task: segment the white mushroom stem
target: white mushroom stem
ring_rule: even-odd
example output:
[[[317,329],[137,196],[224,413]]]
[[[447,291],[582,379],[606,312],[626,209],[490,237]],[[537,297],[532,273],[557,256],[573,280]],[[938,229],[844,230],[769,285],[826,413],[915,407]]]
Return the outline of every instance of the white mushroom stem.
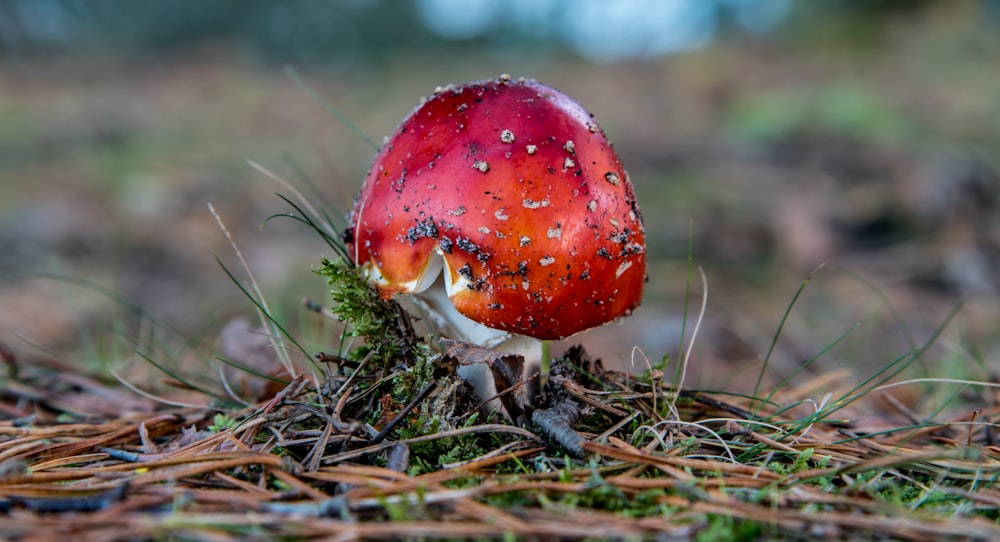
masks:
[[[444,336],[504,352],[522,356],[525,360],[524,379],[529,378],[539,372],[543,356],[543,342],[534,338],[491,328],[469,318],[457,311],[448,296],[443,279],[439,277],[430,287],[411,298],[426,311],[436,330]],[[458,375],[475,388],[477,395],[485,400],[498,394],[491,371],[484,363],[459,366]],[[492,401],[488,406],[494,410],[499,409],[499,401]],[[535,386],[525,386],[524,393]]]

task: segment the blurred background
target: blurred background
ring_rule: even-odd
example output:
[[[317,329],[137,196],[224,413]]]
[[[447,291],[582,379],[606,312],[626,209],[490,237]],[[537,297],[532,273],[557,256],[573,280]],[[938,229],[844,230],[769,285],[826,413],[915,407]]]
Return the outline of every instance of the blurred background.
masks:
[[[787,0],[412,0],[213,0],[1,0],[0,5],[0,343],[16,351],[67,358],[85,365],[133,355],[104,336],[156,342],[152,328],[171,330],[190,344],[212,344],[231,317],[253,317],[253,307],[220,268],[216,256],[242,279],[246,277],[207,206],[213,204],[263,289],[272,310],[325,350],[314,316],[302,308],[303,297],[327,303],[326,285],[310,269],[331,252],[315,235],[294,221],[265,218],[291,209],[274,194],[289,192],[246,164],[249,159],[301,187],[338,220],[349,209],[375,151],[359,134],[330,114],[288,75],[288,65],[366,135],[379,142],[436,86],[498,76],[531,77],[569,93],[591,111],[612,140],[631,174],[646,221],[650,280],[644,304],[629,320],[573,338],[612,366],[645,365],[637,347],[653,362],[677,358],[682,330],[690,335],[703,295],[698,265],[708,278],[708,303],[689,374],[689,384],[732,390],[753,382],[785,313],[806,277],[813,277],[792,309],[770,361],[769,373],[779,381],[822,352],[807,374],[850,368],[867,375],[929,339],[953,309],[959,308],[920,370],[939,375],[990,378],[1000,364],[996,358],[1000,243],[997,203],[1000,133],[1000,5],[999,1]]]

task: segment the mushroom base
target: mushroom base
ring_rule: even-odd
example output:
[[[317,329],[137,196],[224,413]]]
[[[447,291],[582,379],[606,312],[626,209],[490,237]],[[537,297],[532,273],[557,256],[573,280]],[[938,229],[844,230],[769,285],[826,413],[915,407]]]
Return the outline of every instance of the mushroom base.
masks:
[[[543,356],[542,341],[530,337],[491,328],[477,322],[463,315],[457,311],[449,298],[443,277],[439,277],[429,288],[411,297],[413,301],[425,314],[435,331],[444,337],[469,343],[507,353],[518,355],[524,358],[523,379],[527,381],[521,391],[526,404],[531,404],[532,400],[539,388],[539,373]],[[491,399],[497,395],[496,384],[491,371],[486,363],[476,363],[468,365],[459,366],[458,375],[473,387],[480,398],[485,401],[489,399],[485,407],[488,412],[504,411],[498,399]]]

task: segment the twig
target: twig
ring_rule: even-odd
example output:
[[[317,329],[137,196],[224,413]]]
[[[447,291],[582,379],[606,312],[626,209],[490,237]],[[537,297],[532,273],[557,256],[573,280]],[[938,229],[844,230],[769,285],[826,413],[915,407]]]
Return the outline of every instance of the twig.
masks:
[[[7,498],[8,505],[20,506],[32,512],[46,514],[51,514],[73,512],[93,512],[105,509],[112,504],[123,500],[128,492],[129,484],[127,481],[120,484],[111,490],[103,491],[95,495],[60,497],[32,497],[12,496]]]
[[[398,472],[405,472],[409,466],[410,462],[410,447],[404,444],[397,443],[390,450],[386,464],[386,468]]]
[[[576,403],[569,401],[564,401],[551,408],[535,410],[532,414],[532,421],[548,436],[560,444],[575,456],[581,457],[585,454],[581,444],[585,439],[571,427],[579,420],[580,411]]]
[[[432,382],[426,386],[391,420],[385,426],[372,440],[373,444],[381,443],[410,412],[432,392],[438,387],[437,382]]]

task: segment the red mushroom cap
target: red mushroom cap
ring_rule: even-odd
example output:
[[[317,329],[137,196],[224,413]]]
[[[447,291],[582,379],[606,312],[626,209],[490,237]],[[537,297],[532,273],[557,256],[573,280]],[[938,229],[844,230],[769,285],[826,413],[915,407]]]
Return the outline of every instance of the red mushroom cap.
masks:
[[[443,88],[413,111],[377,154],[349,218],[349,251],[384,296],[422,291],[435,280],[443,258],[449,296],[460,313],[489,327],[542,339],[563,338],[630,313],[640,302],[646,274],[644,230],[632,183],[607,138],[579,103],[562,93],[532,80],[512,81],[504,75],[499,79]]]

